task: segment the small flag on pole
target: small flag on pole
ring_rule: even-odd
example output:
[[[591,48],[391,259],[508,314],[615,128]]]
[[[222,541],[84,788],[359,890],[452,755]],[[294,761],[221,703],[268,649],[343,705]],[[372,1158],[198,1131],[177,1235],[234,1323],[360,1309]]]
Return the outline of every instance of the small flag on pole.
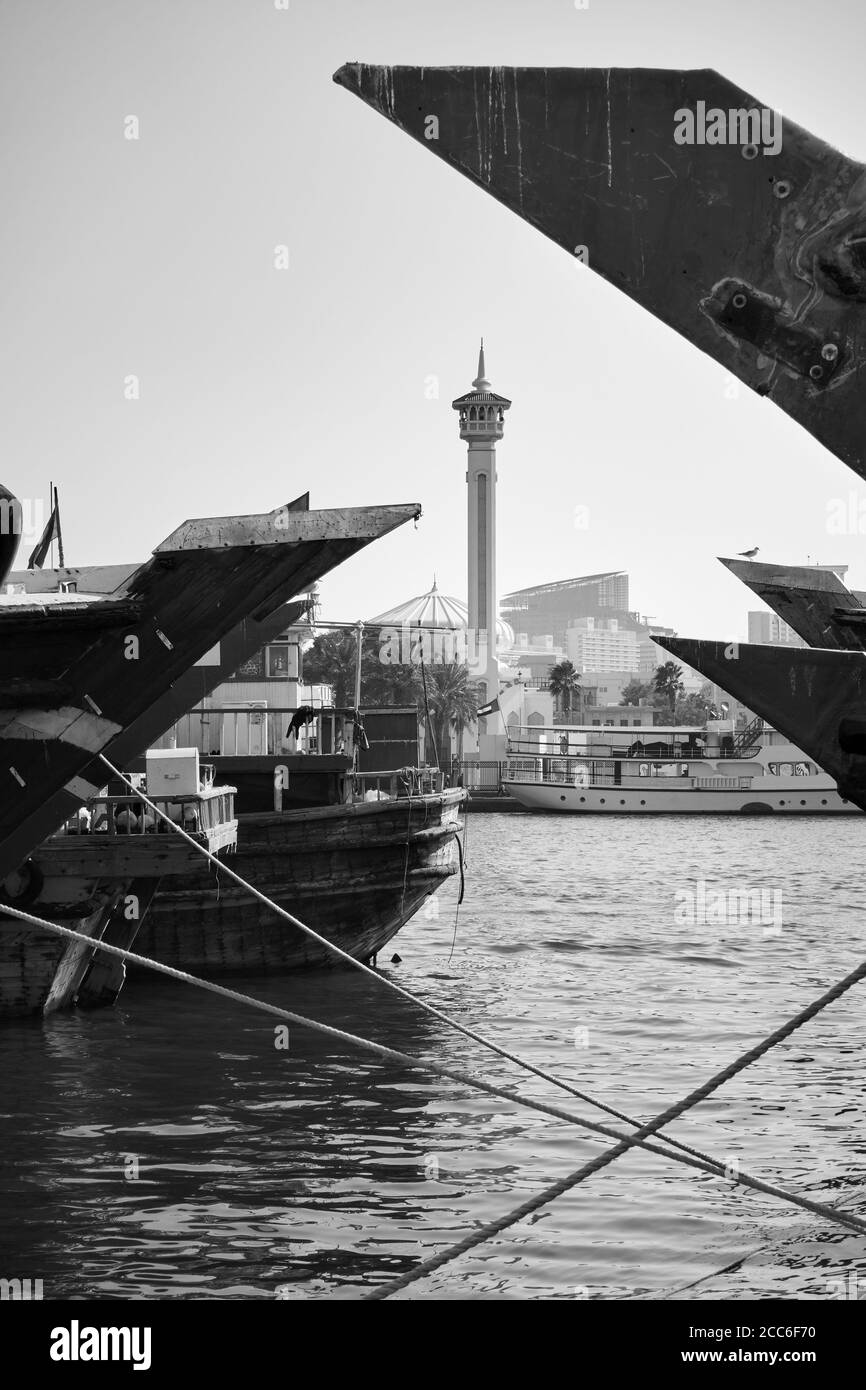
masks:
[[[495,712],[499,711],[500,708],[498,696],[488,703],[478,708],[477,713],[477,718],[484,718]]]
[[[60,543],[60,563],[63,564],[62,541],[60,526],[59,503],[56,487],[53,491],[53,507],[47,524],[39,541],[30,556],[28,562],[28,569],[43,568],[51,545],[55,539]]]

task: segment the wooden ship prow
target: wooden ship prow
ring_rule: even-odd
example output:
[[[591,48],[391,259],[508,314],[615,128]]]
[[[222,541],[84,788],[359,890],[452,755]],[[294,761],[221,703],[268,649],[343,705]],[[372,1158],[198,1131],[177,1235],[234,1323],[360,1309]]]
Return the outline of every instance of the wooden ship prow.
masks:
[[[341,67],[333,79],[673,329],[791,417],[862,477],[866,472],[866,168],[711,69],[450,67],[385,66],[354,62]],[[706,139],[708,115],[743,122],[743,140],[712,143]],[[684,116],[692,119],[693,142],[682,140]]]
[[[763,563],[741,559],[721,559],[722,563],[763,601],[811,647],[858,651],[866,648],[866,608],[863,594],[850,590],[834,571],[817,567]]]
[[[763,645],[658,636],[654,640],[680,661],[701,673],[781,732],[835,779],[841,795],[866,811],[866,651],[818,650],[781,645]]]
[[[147,740],[136,746],[122,736],[222,637],[250,615],[265,615],[295,594],[308,591],[318,577],[372,541],[420,515],[418,504],[312,511],[290,504],[260,515],[188,520],[157,547],[150,560],[127,575],[113,592],[81,602],[72,595],[54,595],[50,604],[37,594],[0,597],[0,882],[104,783],[97,755],[109,751],[120,760],[143,752]]]

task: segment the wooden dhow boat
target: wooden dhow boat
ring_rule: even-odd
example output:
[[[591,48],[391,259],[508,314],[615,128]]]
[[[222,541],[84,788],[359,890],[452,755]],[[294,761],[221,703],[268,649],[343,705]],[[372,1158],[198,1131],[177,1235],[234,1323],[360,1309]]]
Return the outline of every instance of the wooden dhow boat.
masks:
[[[420,514],[418,505],[309,512],[303,500],[261,515],[187,521],[158,547],[150,561],[134,570],[108,596],[58,595],[56,605],[21,594],[0,595],[0,782],[0,883],[105,783],[105,773],[97,755],[104,752],[117,767],[144,751],[143,724],[128,738],[128,731],[216,642],[250,615],[266,615],[358,549]]]
[[[432,775],[407,769],[376,777],[382,795],[368,800],[373,778],[364,778],[352,799],[327,806],[282,811],[238,813],[238,845],[230,866],[264,895],[359,961],[372,961],[412,916],[458,869],[456,842],[465,795],[462,789],[442,789],[430,790]],[[218,884],[212,867],[205,864],[162,883],[137,938],[137,952],[210,978],[245,972],[262,973],[335,965],[335,955],[275,914],[272,909],[226,878]]]
[[[124,945],[132,940],[160,882],[198,863],[197,848],[159,822],[137,797],[124,791],[97,797],[29,857],[22,869],[7,877],[7,884],[30,914],[77,931],[94,943],[105,940]],[[0,917],[0,1020],[35,1014],[49,1014],[74,1004],[103,1003],[103,976],[108,965],[113,1000],[124,979],[124,965],[116,958],[96,953],[96,946],[37,929],[6,914]],[[214,785],[195,774],[195,789],[154,798],[154,802],[186,829],[195,843],[217,856],[235,849],[238,823],[234,817],[234,788]],[[150,760],[152,771],[167,755]]]
[[[241,854],[232,856],[232,867],[301,920],[358,959],[370,960],[458,867],[456,844],[463,792],[444,790],[442,775],[402,767],[399,772],[364,773],[365,752],[355,759],[356,711],[319,710],[304,732],[304,749],[285,746],[285,729],[295,709],[270,709],[265,716],[267,751],[259,755],[210,756],[207,738],[201,746],[218,784],[237,783]],[[332,964],[335,958],[223,876],[219,882],[211,866],[190,860],[170,891],[166,874],[157,886],[158,858],[152,858],[149,873],[139,864],[135,880],[104,880],[101,913],[85,923],[88,934],[113,945],[141,950],[171,964],[208,974]],[[209,701],[210,694],[269,641],[296,625],[308,603],[298,599],[267,614],[247,617],[125,730],[109,747],[114,759],[163,735],[172,725],[183,741],[209,721],[211,740],[223,713]],[[76,973],[56,967],[63,987],[44,994],[57,939],[45,936],[32,964],[29,1004],[52,1009],[73,1001],[87,1007],[114,1001],[126,974],[118,959],[100,952],[75,951]],[[50,840],[32,859],[47,887],[34,902],[23,874],[7,880],[12,902],[26,896],[30,911],[52,917],[56,911],[58,871],[79,840]],[[404,761],[418,761],[417,712],[413,710],[361,711],[375,748],[388,747]],[[30,573],[11,577],[44,594],[70,582],[97,593],[117,586],[118,567]],[[70,884],[64,880],[60,893],[67,917],[82,912],[83,893],[70,902]],[[399,731],[397,742],[379,745],[375,731],[377,718]],[[228,712],[237,739],[239,718],[260,718],[248,708]],[[125,765],[135,773],[145,772],[145,759],[132,758]],[[133,897],[138,910],[132,919],[123,904]],[[25,989],[16,976],[18,994],[9,993],[19,1004]],[[139,855],[156,848],[139,842]],[[240,746],[253,746],[246,732]]]

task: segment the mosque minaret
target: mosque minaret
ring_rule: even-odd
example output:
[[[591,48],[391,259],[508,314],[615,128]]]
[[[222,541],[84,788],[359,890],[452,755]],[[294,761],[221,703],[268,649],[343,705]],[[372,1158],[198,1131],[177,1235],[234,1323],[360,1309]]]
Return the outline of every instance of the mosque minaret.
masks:
[[[477,373],[472,391],[454,400],[451,406],[459,412],[460,438],[468,444],[468,626],[474,638],[481,663],[478,678],[484,687],[484,703],[494,700],[499,694],[499,669],[496,652],[498,612],[496,575],[496,444],[504,435],[504,414],[512,402],[494,392],[486,375],[483,339],[482,338]]]

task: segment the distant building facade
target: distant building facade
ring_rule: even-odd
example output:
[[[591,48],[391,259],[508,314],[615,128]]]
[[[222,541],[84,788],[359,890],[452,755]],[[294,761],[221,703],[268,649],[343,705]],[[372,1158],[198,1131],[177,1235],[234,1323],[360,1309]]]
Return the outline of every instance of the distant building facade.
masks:
[[[585,703],[600,706],[620,705],[626,686],[636,678],[631,671],[610,670],[587,672],[581,676],[580,685],[585,698]]]
[[[566,647],[569,658],[579,672],[613,671],[636,674],[639,664],[639,641],[636,631],[622,628],[618,619],[589,616],[570,622],[566,634]]]
[[[769,611],[749,611],[748,616],[748,640],[749,644],[770,645],[786,645],[803,648],[808,644],[782,619],[776,614]]]
[[[629,579],[626,571],[612,571],[529,587],[506,595],[501,601],[500,615],[510,624],[518,639],[524,634],[531,643],[550,636],[553,645],[566,649],[568,626],[586,617],[618,618],[624,626],[636,623],[629,611]]]

